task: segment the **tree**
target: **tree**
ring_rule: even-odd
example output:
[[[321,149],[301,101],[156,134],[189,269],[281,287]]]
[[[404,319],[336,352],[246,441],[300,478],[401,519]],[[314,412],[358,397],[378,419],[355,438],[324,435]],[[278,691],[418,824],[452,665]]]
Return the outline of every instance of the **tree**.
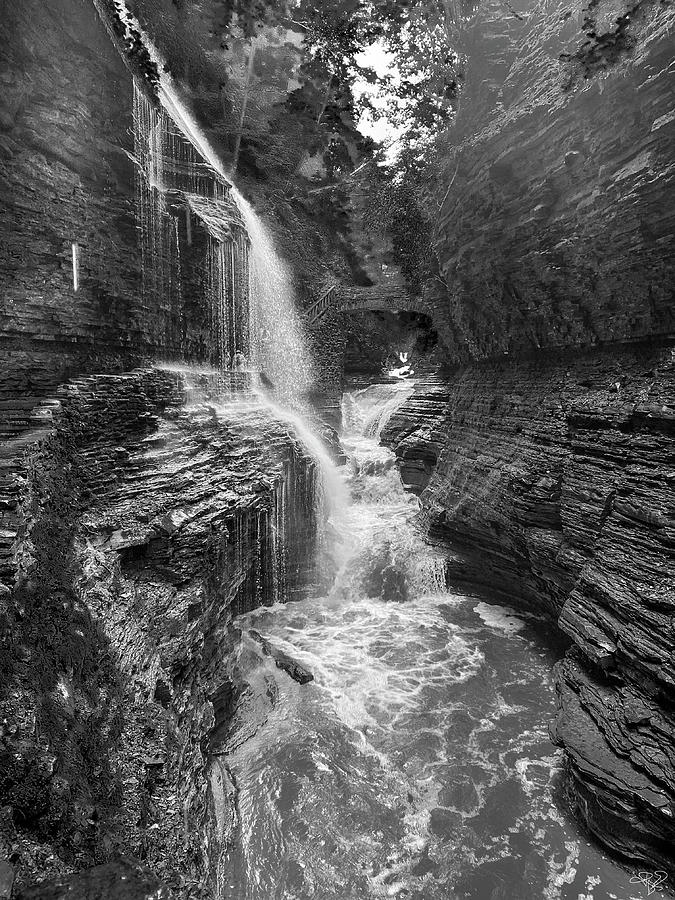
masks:
[[[204,0],[181,0],[185,17],[211,33],[211,55],[228,74],[224,91],[235,109],[221,126],[240,176],[269,181],[277,198],[304,204],[308,214],[313,208],[325,223],[332,203],[336,229],[345,233],[345,213],[350,206],[361,223],[356,230],[377,232],[375,255],[386,255],[417,288],[436,267],[432,249],[433,215],[429,199],[435,171],[436,137],[451,122],[461,84],[461,61],[448,36],[455,33],[457,0]],[[398,135],[395,159],[368,145],[356,128],[363,112],[388,119]],[[378,73],[368,64],[366,51],[376,45],[385,48],[392,62],[391,71]],[[353,86],[365,83],[372,85],[374,94],[386,98],[385,110]],[[366,210],[355,213],[359,195],[371,195]]]

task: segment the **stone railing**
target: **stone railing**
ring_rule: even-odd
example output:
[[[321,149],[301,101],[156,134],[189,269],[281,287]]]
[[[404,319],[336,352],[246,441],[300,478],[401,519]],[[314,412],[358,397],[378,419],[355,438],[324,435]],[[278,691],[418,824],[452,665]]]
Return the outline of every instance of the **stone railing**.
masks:
[[[324,313],[329,309],[337,306],[336,302],[339,295],[340,283],[336,281],[322,293],[312,306],[310,306],[306,313],[309,323],[313,324],[323,317]]]

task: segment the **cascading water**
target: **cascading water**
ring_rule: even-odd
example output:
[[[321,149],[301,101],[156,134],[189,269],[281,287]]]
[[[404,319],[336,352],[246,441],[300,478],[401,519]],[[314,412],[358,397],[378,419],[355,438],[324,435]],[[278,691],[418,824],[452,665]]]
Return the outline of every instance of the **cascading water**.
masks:
[[[263,391],[254,389],[254,393],[277,420],[287,423],[295,434],[317,463],[318,487],[314,499],[314,510],[317,523],[326,523],[331,517],[339,523],[343,520],[347,499],[347,493],[339,472],[323,443],[312,430],[309,424],[300,414],[275,402]]]
[[[259,380],[256,395],[277,418],[288,423],[316,460],[319,474],[318,490],[315,502],[318,522],[341,518],[346,500],[345,490],[334,463],[322,442],[311,428],[312,414],[306,398],[313,377],[311,361],[305,345],[302,328],[297,311],[291,273],[277,252],[271,235],[251,206],[235,188],[232,192],[243,217],[250,238],[251,288],[251,358],[254,371],[262,373],[266,386]]]
[[[413,526],[418,501],[403,492],[392,454],[378,445],[376,433],[410,389],[390,384],[355,392],[345,397],[343,443],[349,458],[344,474],[354,499],[346,514],[347,557],[329,595],[257,610],[237,618],[245,636],[235,666],[243,688],[221,758],[236,789],[237,822],[231,842],[216,867],[220,900],[363,900],[370,897],[407,897],[416,900],[608,900],[612,897],[637,898],[629,874],[602,856],[557,809],[554,801],[561,756],[550,742],[547,728],[555,707],[550,669],[555,654],[544,646],[538,620],[446,588],[444,559],[424,543]],[[248,629],[254,629],[316,676],[311,684],[299,686],[264,656]]]
[[[134,154],[137,164],[136,176],[137,214],[141,247],[144,296],[167,312],[170,334],[167,343],[178,346],[182,343],[183,267],[181,257],[181,231],[185,228],[188,248],[193,244],[193,220],[199,224],[200,246],[190,250],[191,254],[200,254],[200,264],[206,275],[201,279],[209,317],[209,339],[212,363],[221,370],[240,369],[250,353],[249,328],[249,239],[229,186],[204,160],[164,108],[153,105],[135,81],[134,88]]]
[[[251,321],[253,334],[252,348],[254,367],[260,370],[272,384],[275,397],[285,407],[306,412],[305,396],[312,382],[312,368],[303,337],[301,324],[297,312],[291,274],[276,250],[270,233],[247,201],[234,188],[233,195],[242,214],[251,242],[251,265],[252,299]]]
[[[156,48],[122,0],[115,0],[117,12],[130,40],[141,39],[159,74],[156,89],[159,107],[151,102],[136,81],[134,87],[134,129],[137,170],[137,205],[143,262],[143,291],[161,308],[166,308],[176,344],[180,344],[182,301],[181,288],[180,221],[184,220],[188,245],[193,245],[193,216],[206,236],[203,264],[210,315],[209,340],[213,365],[222,372],[230,371],[229,385],[235,392],[256,383],[256,396],[271,414],[288,423],[313,456],[318,472],[315,509],[319,526],[339,511],[343,492],[331,458],[306,421],[312,417],[305,398],[312,381],[312,369],[303,338],[290,272],[278,253],[267,229],[248,202],[228,179],[216,154],[184,103]],[[243,385],[239,381],[244,374],[248,375]]]
[[[344,396],[342,406],[342,418],[352,436],[357,434],[362,430],[365,437],[379,440],[382,432],[391,417],[404,402],[414,393],[415,381],[408,380],[390,384],[376,385]]]

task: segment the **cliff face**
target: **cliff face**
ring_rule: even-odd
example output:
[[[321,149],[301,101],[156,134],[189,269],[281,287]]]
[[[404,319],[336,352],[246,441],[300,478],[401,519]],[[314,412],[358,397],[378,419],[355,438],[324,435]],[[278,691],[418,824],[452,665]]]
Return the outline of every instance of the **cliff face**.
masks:
[[[602,0],[574,9],[556,2],[510,6],[483,4],[460,36],[467,55],[467,80],[456,125],[446,138],[447,155],[436,246],[448,290],[428,289],[437,330],[457,368],[446,385],[422,385],[389,424],[384,437],[397,450],[404,482],[422,496],[424,521],[431,537],[452,546],[451,577],[480,582],[508,597],[552,615],[574,645],[556,672],[561,711],[552,731],[567,755],[571,802],[596,836],[613,850],[675,870],[674,633],[672,463],[675,402],[673,371],[673,113],[669,90],[673,10],[661,3],[611,4]]]
[[[602,842],[632,858],[642,855],[660,865],[675,867],[673,852],[675,801],[674,631],[675,599],[672,581],[674,540],[671,461],[675,428],[675,362],[671,351],[636,346],[534,357],[516,364],[492,360],[465,368],[444,388],[426,384],[389,422],[384,436],[399,455],[404,482],[422,494],[423,518],[432,539],[449,543],[454,552],[450,565],[450,578],[479,582],[513,600],[551,614],[575,645],[557,669],[560,713],[552,732],[567,752],[575,806]]]
[[[133,74],[114,45],[91,0],[58,0],[48,4],[30,1],[6,6],[0,25],[3,52],[0,61],[0,229],[3,236],[0,265],[0,432],[21,431],[36,398],[44,397],[69,377],[84,372],[120,370],[151,358],[215,362],[212,315],[209,302],[208,242],[216,227],[200,200],[217,197],[213,173],[201,165],[188,143],[164,126],[162,135],[154,135],[154,154],[134,140],[142,125],[158,127],[149,104],[137,94],[135,123]],[[172,147],[179,164],[172,183],[158,183],[169,194],[160,211],[154,207],[147,181],[163,177],[160,140]],[[78,284],[75,290],[71,245],[77,244]],[[194,197],[193,209],[184,200],[186,190]],[[137,199],[136,186],[145,194]]]
[[[306,563],[312,557],[314,466],[293,438],[260,407],[241,398],[232,406],[221,386],[203,379],[197,384],[172,371],[142,370],[131,374],[83,378],[62,389],[49,422],[31,435],[22,491],[23,527],[17,549],[18,584],[13,597],[2,595],[2,628],[10,653],[3,657],[2,708],[2,794],[12,813],[1,822],[0,841],[16,867],[17,885],[99,864],[105,867],[89,876],[99,893],[108,879],[119,888],[121,874],[103,864],[125,854],[144,861],[147,875],[139,876],[138,897],[153,889],[152,872],[180,896],[208,896],[209,868],[234,819],[234,786],[225,782],[222,768],[209,777],[210,746],[227,723],[239,686],[230,664],[239,637],[231,619],[236,613],[282,598],[306,576]],[[86,895],[84,882],[65,880]]]
[[[54,3],[5,4],[0,29],[3,44],[0,183],[0,226],[2,230],[1,379],[2,395],[43,394],[86,363],[101,367],[121,356],[141,356],[146,345],[161,342],[162,322],[148,311],[145,323],[137,301],[140,293],[140,263],[136,237],[133,164],[124,151],[133,151],[131,77],[111,43],[91,3],[80,0],[58,0]],[[74,293],[71,262],[73,241],[81,245],[81,288]]]
[[[435,245],[448,290],[432,289],[437,325],[454,359],[481,358],[501,353],[639,339],[673,332],[673,236],[675,223],[672,203],[664,202],[674,188],[673,145],[675,130],[670,79],[673,8],[661,3],[597,1],[572,6],[556,0],[537,5],[524,0],[505,10],[503,4],[483,2],[471,23],[449,38],[467,54],[466,86],[455,125],[445,138],[445,168],[436,193],[441,202]]]

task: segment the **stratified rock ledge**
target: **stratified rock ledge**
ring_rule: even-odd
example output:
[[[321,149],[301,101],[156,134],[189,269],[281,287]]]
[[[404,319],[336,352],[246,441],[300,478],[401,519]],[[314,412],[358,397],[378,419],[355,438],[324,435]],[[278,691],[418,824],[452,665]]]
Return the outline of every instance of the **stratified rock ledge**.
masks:
[[[626,857],[643,859],[675,872],[675,593],[672,562],[675,545],[672,460],[675,447],[675,368],[670,347],[616,346],[611,348],[534,356],[518,361],[488,361],[458,370],[445,388],[447,404],[443,415],[431,399],[441,388],[420,383],[413,398],[391,419],[383,437],[396,451],[403,471],[422,471],[433,457],[439,462],[421,494],[423,521],[431,538],[453,548],[449,575],[482,584],[516,602],[552,616],[575,645],[556,668],[560,712],[551,732],[567,755],[569,777],[579,815],[606,846]],[[418,488],[421,481],[406,477],[409,487]]]

